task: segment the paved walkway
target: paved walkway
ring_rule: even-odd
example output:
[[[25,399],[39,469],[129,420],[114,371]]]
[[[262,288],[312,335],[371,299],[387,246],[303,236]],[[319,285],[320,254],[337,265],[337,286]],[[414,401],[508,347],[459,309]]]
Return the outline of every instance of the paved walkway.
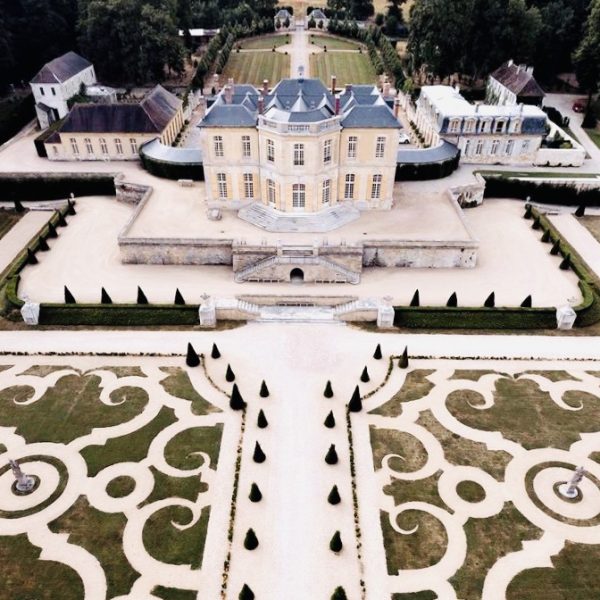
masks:
[[[49,220],[51,213],[44,211],[30,211],[21,218],[0,240],[0,272],[4,270],[10,263],[21,251],[44,225]]]
[[[285,49],[289,48],[290,58],[291,56],[290,77],[294,78],[298,77],[300,67],[304,67],[304,77],[310,77],[310,62],[309,57],[310,55],[308,37],[308,32],[304,29],[296,29],[291,31],[292,43]]]

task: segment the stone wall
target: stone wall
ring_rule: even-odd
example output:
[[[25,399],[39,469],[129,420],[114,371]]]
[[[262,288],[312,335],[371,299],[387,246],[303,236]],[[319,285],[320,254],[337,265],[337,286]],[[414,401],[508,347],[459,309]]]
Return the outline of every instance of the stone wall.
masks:
[[[455,242],[419,242],[377,241],[377,242],[364,242],[363,266],[368,267],[436,268],[471,268],[476,266],[478,250],[478,243],[473,241]]]
[[[195,240],[171,238],[167,239],[153,238],[119,238],[119,245],[122,262],[128,264],[162,264],[185,265],[232,265],[232,240]]]

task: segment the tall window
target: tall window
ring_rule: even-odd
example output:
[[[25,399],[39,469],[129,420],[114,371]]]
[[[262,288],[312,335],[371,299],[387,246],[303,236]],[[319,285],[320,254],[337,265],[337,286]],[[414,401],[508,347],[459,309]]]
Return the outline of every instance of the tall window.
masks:
[[[354,174],[347,174],[345,178],[344,199],[354,199],[355,176]]]
[[[272,179],[267,179],[267,196],[269,204],[274,205],[276,204],[276,186],[275,181],[271,180]]]
[[[349,136],[348,141],[348,158],[356,158],[357,146],[357,136]]]
[[[134,155],[138,153],[138,149],[137,140],[134,138],[130,138],[130,145],[131,153]]]
[[[377,174],[373,175],[371,191],[371,199],[375,200],[380,198],[381,194],[382,174]]]
[[[451,119],[449,125],[449,132],[452,133],[458,133],[460,130],[460,119]]]
[[[57,95],[56,94],[55,88],[53,87],[52,86],[51,91],[53,96]]]
[[[85,138],[84,141],[86,148],[87,153],[89,154],[93,154],[94,150],[93,149],[92,143],[90,138]]]
[[[529,152],[530,145],[530,141],[528,140],[526,140],[522,142],[522,145],[521,152],[524,154]]]
[[[118,156],[123,154],[123,150],[122,143],[120,138],[116,138],[115,141],[115,145]]]
[[[106,156],[107,154],[108,156],[108,147],[105,138],[100,138],[100,144],[102,155]]]
[[[331,181],[332,180],[328,179],[323,181],[322,186],[322,204],[325,205],[329,205],[331,197]]]
[[[243,177],[244,185],[244,194],[246,199],[254,198],[254,178],[252,173],[244,173]]]
[[[327,139],[324,143],[323,150],[323,163],[326,165],[330,164],[332,159],[332,141]]]
[[[305,184],[294,184],[293,187],[292,204],[293,208],[305,208]]]
[[[214,152],[216,157],[224,157],[223,140],[222,136],[214,136],[213,138],[214,148]]]
[[[475,130],[476,123],[476,119],[467,119],[465,123],[464,130],[465,133],[473,133]]]
[[[304,166],[304,144],[296,143],[294,146],[293,162],[294,166]]]
[[[270,139],[267,139],[267,161],[274,163],[275,161],[275,148],[274,141]]]
[[[475,154],[479,156],[480,155],[482,154],[483,150],[484,143],[483,140],[478,140],[476,146],[475,150]]]
[[[250,136],[246,135],[242,136],[242,156],[245,158],[249,158],[251,155],[251,153]]]
[[[465,157],[470,155],[471,145],[471,140],[466,139],[463,152]]]
[[[507,123],[503,120],[496,120],[494,129],[495,133],[503,133],[505,128],[505,123]]]
[[[508,156],[512,155],[514,147],[514,140],[509,140],[506,145],[505,152],[506,155]]]
[[[70,138],[70,142],[72,151],[74,155],[79,155],[79,150],[77,142],[78,141],[74,138]]]
[[[385,153],[385,144],[386,138],[382,136],[378,136],[376,142],[375,158],[383,158]]]
[[[42,96],[46,95],[45,94],[45,91],[43,87],[40,87],[40,91]]]
[[[498,154],[499,144],[500,144],[499,140],[493,140],[492,143],[490,153],[491,155],[495,155]]]
[[[510,128],[511,132],[516,133],[520,133],[521,127],[521,120],[518,118],[511,120],[511,124]]]
[[[217,180],[218,194],[219,198],[224,199],[228,198],[227,187],[227,181],[225,173],[217,173]]]

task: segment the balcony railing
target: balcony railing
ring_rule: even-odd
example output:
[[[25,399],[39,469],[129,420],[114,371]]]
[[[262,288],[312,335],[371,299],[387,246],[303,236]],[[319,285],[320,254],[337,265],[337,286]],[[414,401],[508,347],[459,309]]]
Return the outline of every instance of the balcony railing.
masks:
[[[329,119],[312,123],[295,123],[281,122],[259,116],[259,128],[265,128],[281,134],[304,135],[318,134],[325,131],[338,130],[342,127],[340,126],[341,116],[335,116]]]

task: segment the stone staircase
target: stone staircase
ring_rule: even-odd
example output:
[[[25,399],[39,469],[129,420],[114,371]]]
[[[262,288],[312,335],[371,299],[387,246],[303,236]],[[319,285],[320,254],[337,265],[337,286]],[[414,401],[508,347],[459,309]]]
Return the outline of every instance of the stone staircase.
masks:
[[[304,306],[262,306],[259,318],[255,321],[264,323],[273,322],[296,323],[314,323],[343,324],[343,321],[337,320],[334,315],[334,308],[327,306],[314,306],[310,307]]]
[[[358,313],[372,312],[374,317],[377,318],[377,315],[379,304],[377,300],[371,298],[355,299],[348,302],[334,307],[333,311],[335,319],[345,320],[352,315]]]
[[[352,206],[346,205],[337,205],[316,213],[290,213],[282,212],[257,202],[245,206],[238,211],[238,217],[247,222],[266,231],[275,232],[294,232],[317,233],[332,231],[359,218],[361,212]]]

